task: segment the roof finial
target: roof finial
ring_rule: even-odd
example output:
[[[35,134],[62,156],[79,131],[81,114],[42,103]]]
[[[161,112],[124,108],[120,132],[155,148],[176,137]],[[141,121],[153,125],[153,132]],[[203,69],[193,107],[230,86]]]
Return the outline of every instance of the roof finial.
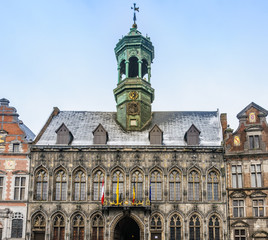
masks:
[[[136,19],[136,11],[139,12],[139,7],[136,7],[136,3],[132,4],[135,6],[130,8],[134,10],[134,14],[133,18],[134,24],[132,26],[133,28],[137,28]]]

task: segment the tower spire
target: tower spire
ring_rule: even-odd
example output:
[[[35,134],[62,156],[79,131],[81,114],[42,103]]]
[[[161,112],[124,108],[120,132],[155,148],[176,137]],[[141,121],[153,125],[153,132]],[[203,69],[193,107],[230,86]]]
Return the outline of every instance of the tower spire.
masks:
[[[134,22],[132,26],[133,28],[137,28],[136,19],[137,21],[136,16],[136,11],[139,12],[139,7],[136,7],[136,3],[133,3],[133,7],[130,8],[133,9],[134,12],[133,19]]]

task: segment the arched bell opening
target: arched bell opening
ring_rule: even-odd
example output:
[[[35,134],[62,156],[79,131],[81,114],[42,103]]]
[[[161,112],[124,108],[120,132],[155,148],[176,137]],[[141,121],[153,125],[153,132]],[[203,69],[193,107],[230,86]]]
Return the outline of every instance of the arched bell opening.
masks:
[[[142,59],[142,77],[144,80],[148,80],[148,63],[146,59]]]
[[[136,57],[132,57],[130,58],[129,59],[129,72],[128,76],[132,78],[134,77],[138,77],[139,76],[138,67],[138,58]]]
[[[124,80],[126,77],[126,61],[124,60],[122,60],[120,64],[120,80]]]
[[[123,217],[116,225],[114,231],[114,236],[113,240],[142,240],[140,234],[140,228],[136,221],[134,220],[130,217]]]

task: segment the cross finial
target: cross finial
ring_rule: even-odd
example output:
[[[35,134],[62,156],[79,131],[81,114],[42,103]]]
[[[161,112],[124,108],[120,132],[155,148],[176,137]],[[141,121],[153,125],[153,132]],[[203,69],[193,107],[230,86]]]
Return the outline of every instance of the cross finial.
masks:
[[[130,8],[134,10],[134,14],[133,19],[134,23],[132,27],[135,28],[137,28],[136,19],[136,11],[139,12],[139,7],[136,7],[136,2],[135,4],[134,2],[133,7]]]

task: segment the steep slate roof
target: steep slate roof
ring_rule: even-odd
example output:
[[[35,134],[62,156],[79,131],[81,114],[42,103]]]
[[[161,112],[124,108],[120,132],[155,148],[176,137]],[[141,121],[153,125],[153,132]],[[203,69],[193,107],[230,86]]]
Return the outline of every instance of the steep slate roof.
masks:
[[[29,141],[33,141],[35,137],[35,134],[21,121],[19,121],[19,125],[21,129],[25,134],[26,140]]]
[[[150,145],[149,136],[149,132],[156,123],[163,132],[163,144],[168,146],[177,145],[183,146],[187,145],[184,139],[184,135],[193,123],[201,132],[200,137],[200,146],[220,146],[222,140],[220,119],[217,111],[205,112],[153,112],[152,122],[142,131],[133,131],[125,132],[116,121],[116,112],[99,112],[77,111],[59,111],[59,113],[53,116],[48,125],[40,135],[37,140],[36,145],[56,145],[57,136],[55,131],[57,130],[62,123],[64,123],[72,133],[74,138],[70,146],[87,145],[93,145],[93,132],[100,123],[109,134],[109,140],[106,145]]]

